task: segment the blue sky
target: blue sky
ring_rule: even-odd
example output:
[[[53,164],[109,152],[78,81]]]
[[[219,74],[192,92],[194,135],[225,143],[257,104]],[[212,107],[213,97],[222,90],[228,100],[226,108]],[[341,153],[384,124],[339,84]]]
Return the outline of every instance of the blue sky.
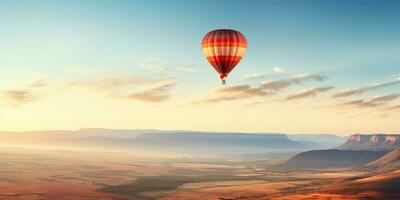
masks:
[[[397,72],[400,34],[398,23],[400,3],[396,1],[332,1],[247,1],[200,1],[76,1],[1,1],[2,46],[1,50],[2,58],[1,65],[6,66],[58,72],[65,65],[103,66],[113,68],[120,66],[132,66],[150,57],[159,58],[177,65],[207,65],[199,51],[199,41],[207,31],[217,28],[232,28],[240,30],[249,38],[249,49],[245,59],[235,75],[249,71],[261,71],[272,66],[284,66],[290,69],[313,70],[332,73],[342,77],[345,81],[354,80],[354,74],[362,81],[369,81],[365,76],[373,76],[379,79],[383,79]],[[349,73],[355,73],[349,78]]]
[[[233,85],[246,84],[258,84],[247,79],[246,74],[260,74],[265,75],[264,79],[273,80],[286,79],[298,73],[322,74],[329,78],[323,83],[339,90],[349,90],[368,86],[372,84],[390,82],[400,73],[400,28],[398,24],[400,5],[400,1],[314,1],[310,0],[302,1],[182,1],[27,1],[0,1],[0,69],[2,90],[6,90],[16,82],[23,82],[38,76],[64,77],[69,68],[79,68],[138,74],[148,77],[157,78],[171,77],[185,80],[192,83],[188,85],[178,86],[177,93],[189,92],[193,96],[204,94],[207,89],[217,87],[219,82],[217,75],[204,59],[200,47],[201,39],[208,31],[219,28],[230,28],[240,30],[248,38],[248,49],[244,58],[237,68],[231,73],[228,82]],[[182,67],[192,69],[200,73],[187,73],[177,70],[169,70],[165,73],[156,73],[148,68],[154,65],[167,69]],[[369,98],[375,95],[386,95],[398,92],[400,85],[395,85],[370,92]],[[286,73],[273,73],[273,67],[281,67]],[[320,83],[307,83],[310,88]],[[300,89],[295,87],[290,89],[294,91]]]

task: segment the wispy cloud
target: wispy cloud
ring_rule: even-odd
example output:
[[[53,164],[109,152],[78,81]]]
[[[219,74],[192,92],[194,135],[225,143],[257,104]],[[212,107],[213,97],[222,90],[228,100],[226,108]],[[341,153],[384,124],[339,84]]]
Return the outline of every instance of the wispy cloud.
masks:
[[[163,73],[167,71],[167,67],[165,67],[166,65],[166,61],[159,58],[154,58],[150,57],[140,64],[143,67],[152,72],[157,73]]]
[[[359,95],[367,91],[372,90],[378,89],[386,87],[395,85],[400,84],[400,79],[397,79],[395,80],[383,83],[380,83],[369,86],[347,91],[337,93],[332,97],[335,98],[341,98],[348,97],[356,95]]]
[[[273,67],[273,71],[276,73],[286,73],[286,69],[285,68],[276,66],[277,67]]]
[[[22,90],[8,90],[10,91],[5,91],[1,93],[1,97],[7,102],[9,103],[9,105],[17,107],[22,105],[36,100],[37,98],[33,93],[33,92],[26,90],[28,91]]]
[[[297,74],[293,76],[295,77],[291,80],[294,82],[302,83],[302,82],[311,80],[318,81],[323,81],[327,79],[328,78],[324,75],[320,74],[314,74],[305,73],[301,74]]]
[[[27,85],[30,87],[35,88],[44,87],[48,85],[48,81],[45,79],[40,79],[33,81]]]
[[[289,87],[292,83],[285,80],[281,81],[263,81],[260,86],[263,90],[273,91],[275,92],[280,91]]]
[[[97,70],[90,70],[79,68],[75,69],[71,69],[64,79],[60,79],[59,83],[50,82],[46,79],[35,80],[12,89],[0,91],[0,99],[12,106],[20,106],[27,103],[39,100],[50,92],[53,93],[57,93],[64,92],[69,89],[85,89],[94,91],[106,97],[118,98],[142,101],[156,103],[163,102],[170,98],[173,88],[180,82],[176,78],[163,76],[156,78],[126,73],[115,73],[107,71]]]
[[[367,100],[361,99],[349,101],[344,103],[340,104],[340,106],[343,106],[355,108],[368,108],[375,107],[387,104],[389,102],[395,100],[399,98],[399,94],[392,94],[390,95],[376,96],[371,99],[372,100]]]
[[[185,72],[192,73],[196,73],[199,71],[191,67],[187,66],[185,67],[174,67],[175,70]]]
[[[222,101],[231,100],[245,99],[255,97],[263,97],[273,95],[287,88],[293,84],[302,84],[307,81],[322,81],[326,79],[326,77],[322,75],[318,74],[308,74],[300,76],[296,76],[292,78],[274,81],[266,81],[262,82],[259,86],[253,87],[247,84],[243,85],[229,86],[216,89],[213,90],[212,95],[213,97],[202,100],[196,101],[193,103],[214,103]]]
[[[308,89],[294,94],[290,95],[285,99],[288,100],[297,100],[309,97],[314,97],[321,93],[325,92],[334,88],[335,87],[317,87],[319,88]]]
[[[109,97],[116,98],[135,100],[157,103],[165,101],[170,97],[170,93],[172,89],[178,82],[178,80],[173,78],[151,78],[143,76],[124,74],[108,74],[106,75],[96,76],[85,79],[80,79],[68,82],[68,84],[73,87],[84,88],[92,89],[93,90],[104,93],[104,95]]]
[[[396,104],[398,105],[394,105],[386,108],[385,110],[400,110],[400,104]]]
[[[400,95],[398,94],[392,94],[388,95],[384,95],[378,96],[373,97],[371,101],[378,103],[384,103],[398,99]]]
[[[155,65],[153,66],[151,66],[147,67],[148,70],[152,72],[158,73],[162,73],[166,72],[167,68],[161,66]]]
[[[148,58],[147,60],[141,63],[141,66],[152,72],[160,74],[167,73],[173,71],[177,71],[189,73],[197,73],[198,71],[197,69],[193,68],[193,65],[179,66],[172,66],[170,65],[164,60],[156,58]]]
[[[155,73],[165,73],[170,72],[175,70],[176,71],[184,72],[189,73],[198,73],[198,70],[195,69],[190,67],[167,67],[156,65],[152,66],[147,67],[148,70]]]
[[[155,83],[161,80],[157,79],[152,79],[147,77],[134,75],[118,74],[108,74],[106,75],[95,75],[74,80],[68,81],[67,85],[77,87],[88,88],[97,90],[101,91],[105,91],[116,90],[125,87],[137,87],[141,85]]]
[[[233,100],[242,99],[259,96],[260,97],[265,96],[269,96],[267,95],[271,94],[259,88],[253,88],[249,85],[237,85],[235,86],[229,86],[216,89],[213,90],[214,97],[198,101],[194,101],[194,103],[214,103],[227,100]]]
[[[298,75],[295,75],[293,78],[280,80],[274,81],[264,81],[260,86],[261,89],[272,91],[280,91],[287,88],[291,85],[295,84],[300,85],[304,84],[304,82],[309,81],[316,81],[321,82],[327,79],[326,76],[319,74],[302,74]]]
[[[115,98],[130,99],[148,102],[157,103],[165,101],[170,97],[170,90],[177,84],[175,83],[170,83],[168,84],[163,85],[153,88],[149,89],[139,92],[124,94],[118,94],[112,96]]]
[[[265,75],[257,73],[250,73],[248,74],[247,74],[244,76],[248,79],[254,80],[259,79],[261,79],[265,77]]]
[[[369,101],[368,101],[361,99],[357,100],[353,100],[339,105],[353,108],[364,108],[375,107],[379,105],[373,102]]]
[[[0,92],[0,95],[1,99],[10,105],[15,107],[19,107],[23,105],[37,100],[41,98],[41,95],[39,95],[40,90],[48,86],[49,86],[49,82],[45,79],[39,79],[37,80],[31,81],[22,85],[19,86],[15,89],[11,89],[3,91]]]

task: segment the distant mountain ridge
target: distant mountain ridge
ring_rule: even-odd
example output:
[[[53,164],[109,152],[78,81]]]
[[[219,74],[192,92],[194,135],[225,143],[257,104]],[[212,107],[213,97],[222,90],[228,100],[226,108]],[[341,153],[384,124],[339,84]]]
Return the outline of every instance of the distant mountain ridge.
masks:
[[[287,137],[291,140],[300,143],[308,145],[313,147],[313,149],[331,149],[336,147],[341,144],[342,144],[346,141],[347,137],[335,135],[333,134],[287,134]]]
[[[304,151],[310,149],[309,146],[292,141],[287,138],[285,134],[261,134],[239,133],[221,133],[199,132],[193,132],[175,131],[164,132],[148,132],[140,134],[133,138],[98,137],[86,137],[79,140],[82,141],[86,144],[93,146],[97,144],[101,144],[110,148],[115,147],[128,149],[133,148],[144,150],[157,150],[166,153],[173,153],[194,155],[198,156],[203,155],[213,156],[226,155],[233,155],[273,153],[280,152],[284,153]]]
[[[93,128],[85,128],[87,129],[71,130],[54,130],[34,131],[10,132],[0,131],[0,138],[9,139],[21,139],[26,138],[31,140],[52,139],[61,138],[66,139],[94,137],[101,138],[119,138],[132,139],[136,138],[145,142],[151,142],[148,140],[154,140],[154,137],[164,138],[160,142],[169,142],[165,140],[187,140],[192,139],[196,142],[204,141],[207,138],[211,138],[221,142],[239,142],[233,140],[239,140],[247,143],[254,139],[252,143],[258,146],[263,146],[263,143],[271,143],[272,146],[278,146],[279,142],[285,140],[289,143],[293,144],[293,147],[309,147],[309,149],[324,149],[336,147],[345,141],[346,137],[339,136],[332,134],[297,134],[275,133],[252,133],[230,132],[195,131],[175,130],[138,129],[115,129]],[[270,142],[274,140],[274,144]]]
[[[252,155],[255,157],[261,155],[267,155],[265,156],[295,153],[315,148],[306,144],[290,140],[286,134],[276,133],[251,133],[229,132],[212,132],[192,131],[170,130],[134,129],[124,129],[120,130],[116,129],[82,129],[74,131],[36,131],[14,132],[0,132],[0,145],[38,146],[41,147],[50,146],[58,148],[79,148],[112,150],[132,152],[149,152],[153,154],[163,155],[202,156],[231,156]]]
[[[263,148],[280,148],[284,146],[289,149],[304,148],[308,146],[293,141],[288,139],[285,134],[262,134],[240,133],[222,133],[192,132],[178,132],[176,133],[147,133],[139,135],[134,140],[142,144],[169,145],[182,145],[187,144],[193,146],[202,145],[200,146],[227,145],[232,146],[236,148],[244,147]]]
[[[400,134],[381,134],[365,135],[357,134],[349,137],[347,141],[342,145],[341,145],[336,149],[347,150],[372,150],[377,151],[381,150],[385,151],[392,150],[396,148],[400,147]]]

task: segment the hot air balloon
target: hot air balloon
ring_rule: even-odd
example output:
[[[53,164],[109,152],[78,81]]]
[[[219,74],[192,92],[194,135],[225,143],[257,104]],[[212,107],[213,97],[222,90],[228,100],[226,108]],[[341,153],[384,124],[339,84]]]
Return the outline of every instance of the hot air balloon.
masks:
[[[244,35],[238,31],[229,29],[218,29],[209,32],[205,35],[202,41],[202,49],[204,54],[208,61],[214,68],[218,72],[223,85],[225,83],[225,79],[232,70],[239,62],[243,56],[247,47],[247,41]]]

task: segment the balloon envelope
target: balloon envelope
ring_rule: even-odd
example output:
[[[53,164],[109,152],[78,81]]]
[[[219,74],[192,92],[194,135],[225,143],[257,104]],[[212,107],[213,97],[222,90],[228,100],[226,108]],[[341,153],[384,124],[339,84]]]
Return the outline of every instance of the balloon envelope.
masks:
[[[239,62],[243,56],[247,47],[247,41],[244,35],[238,31],[229,29],[220,29],[211,31],[205,35],[202,41],[202,46],[203,52],[205,56],[209,62],[220,75],[220,79],[224,80],[232,70]]]

